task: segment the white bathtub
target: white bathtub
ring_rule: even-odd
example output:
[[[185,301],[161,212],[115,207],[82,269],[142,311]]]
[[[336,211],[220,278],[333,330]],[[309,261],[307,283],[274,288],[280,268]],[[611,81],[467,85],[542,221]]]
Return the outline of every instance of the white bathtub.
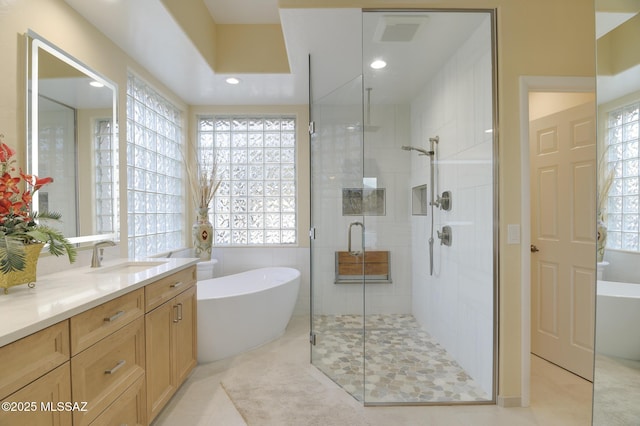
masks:
[[[283,334],[293,312],[298,295],[300,280],[300,272],[294,268],[276,267],[262,268],[227,276],[199,281],[197,294],[198,302],[197,310],[198,318],[198,361],[202,363],[214,361],[238,354],[276,339]]]
[[[596,352],[606,355],[633,360],[640,360],[640,284],[605,281],[597,281],[596,338]]]

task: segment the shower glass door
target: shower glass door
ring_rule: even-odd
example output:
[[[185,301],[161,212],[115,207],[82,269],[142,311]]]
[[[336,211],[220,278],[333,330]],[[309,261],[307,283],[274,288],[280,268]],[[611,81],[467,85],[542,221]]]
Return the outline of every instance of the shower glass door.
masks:
[[[364,223],[361,208],[362,198],[363,154],[362,81],[360,76],[323,97],[312,102],[311,112],[315,130],[311,137],[311,224],[315,231],[315,237],[311,241],[311,327],[313,343],[311,353],[312,363],[329,377],[359,400],[363,401],[364,387],[363,293],[363,263],[358,261],[362,256]]]
[[[314,132],[311,138],[311,223],[316,235],[311,244],[311,356],[313,364],[364,405],[459,404],[495,403],[497,259],[496,192],[495,90],[494,11],[451,10],[365,10],[353,28],[361,27],[361,65],[358,76],[310,102]],[[387,67],[371,68],[371,62],[384,59]],[[315,73],[315,79],[331,80],[332,75]]]

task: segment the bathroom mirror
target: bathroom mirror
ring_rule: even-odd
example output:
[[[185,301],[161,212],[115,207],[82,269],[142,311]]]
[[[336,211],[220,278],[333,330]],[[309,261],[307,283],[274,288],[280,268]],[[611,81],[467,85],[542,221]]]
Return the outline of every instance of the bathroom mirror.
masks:
[[[638,174],[639,153],[640,77],[640,53],[637,47],[640,42],[640,0],[596,0],[598,139],[599,159],[606,167],[599,167],[599,198],[604,201],[599,212],[599,235],[607,235],[603,261],[598,263],[598,291],[596,307],[596,347],[594,378],[593,425],[620,425],[637,424],[640,414],[640,407],[637,402],[640,398],[640,310],[637,304],[640,299],[640,270],[637,266],[640,255],[640,246],[638,226],[639,209]],[[609,175],[608,170],[614,170],[614,178],[608,191],[604,190]]]
[[[33,198],[33,211],[52,211],[62,213],[62,222],[50,224],[60,230],[73,244],[105,239],[116,239],[118,232],[118,189],[117,89],[116,84],[107,79],[30,30],[26,35],[27,65],[27,172],[42,177],[52,177],[54,181],[40,189]]]

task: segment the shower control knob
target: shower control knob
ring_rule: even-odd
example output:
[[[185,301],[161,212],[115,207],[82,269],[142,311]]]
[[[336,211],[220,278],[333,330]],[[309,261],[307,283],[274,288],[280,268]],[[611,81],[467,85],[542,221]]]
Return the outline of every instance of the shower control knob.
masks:
[[[531,244],[530,249],[531,252],[534,253],[539,251],[539,249],[533,244]]]
[[[442,232],[438,231],[437,230],[437,234],[438,238],[441,240],[441,245],[450,246],[451,246],[452,242],[452,230],[450,226],[445,226],[442,228]]]

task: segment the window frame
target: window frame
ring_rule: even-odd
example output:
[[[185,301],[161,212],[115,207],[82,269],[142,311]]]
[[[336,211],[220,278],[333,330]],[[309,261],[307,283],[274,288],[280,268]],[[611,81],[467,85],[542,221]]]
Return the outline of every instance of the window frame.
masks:
[[[186,181],[186,170],[182,154],[186,141],[184,136],[185,118],[185,109],[165,95],[146,79],[129,70],[127,74],[126,105],[126,118],[127,132],[126,150],[127,234],[127,249],[129,256],[153,256],[185,248],[188,234],[185,218],[187,214]],[[163,110],[163,125],[172,126],[174,141],[165,134],[156,137],[152,147],[137,143],[136,136],[135,106],[130,104],[130,99],[135,98],[135,93],[130,93],[131,80],[141,82],[152,94],[151,98],[156,102],[155,117],[157,119],[161,108],[159,102],[170,106],[173,111]],[[151,174],[157,178],[155,182],[156,206],[151,205],[150,212],[135,212],[135,204],[136,194],[145,194],[144,204],[148,205],[154,191],[147,186],[142,191],[136,187],[135,164],[131,162],[140,157],[130,152],[137,147],[149,151],[156,159],[155,167],[159,163],[165,163],[164,168],[170,173],[156,173],[140,168],[147,176]],[[136,224],[134,215],[145,216],[145,223],[149,215],[164,215],[163,230],[158,230],[158,221],[154,232],[136,235],[135,230]],[[157,236],[175,235],[175,242],[167,241],[163,243],[156,239],[154,250],[136,251],[136,238]],[[158,188],[169,186],[175,187],[176,193],[159,192]],[[167,114],[172,114],[177,117],[167,125]],[[158,140],[163,140],[165,150],[158,149]],[[148,101],[144,103],[146,109],[150,109]],[[165,211],[160,211],[160,205],[165,206]],[[157,120],[155,131],[157,134]],[[148,128],[145,121],[144,128]]]
[[[601,129],[603,155],[602,160],[606,162],[605,172],[614,171],[614,180],[608,193],[605,209],[605,221],[607,232],[606,250],[612,250],[640,254],[640,138],[640,93],[636,93],[608,103],[601,107]],[[628,109],[633,106],[637,112],[634,122],[623,122],[616,126],[610,127],[612,114]],[[611,133],[613,128],[623,128],[631,123],[635,123],[636,133],[635,138],[625,140],[624,130],[621,129],[620,142],[611,145]],[[625,162],[635,161],[639,169],[634,176],[624,176]],[[625,231],[625,214],[630,217],[636,215],[636,231]],[[637,249],[625,246],[624,234],[635,235]],[[625,186],[625,178],[630,182],[635,179],[636,193],[629,193]],[[620,234],[619,245],[611,246],[616,234]],[[635,153],[631,150],[625,151],[625,144],[631,145],[635,143]],[[629,207],[630,203],[636,205],[635,212],[631,211],[634,207]],[[599,176],[599,183],[605,181],[605,177]],[[620,216],[619,221],[620,227],[617,226],[617,216]],[[621,145],[616,149],[610,149],[616,145]],[[631,200],[635,197],[635,201]]]
[[[223,229],[229,232],[228,243],[220,242],[220,236],[217,232],[219,215],[225,214],[219,210],[220,191],[222,190],[225,198],[232,199],[231,189],[234,179],[225,179],[218,192],[214,198],[209,213],[210,220],[214,227],[214,246],[225,248],[256,248],[297,247],[301,246],[300,235],[300,202],[299,192],[300,188],[299,171],[299,133],[300,119],[296,113],[291,112],[248,113],[250,112],[204,112],[195,114],[195,149],[198,159],[202,157],[201,151],[202,147],[201,140],[203,133],[201,126],[202,120],[211,120],[212,124],[209,141],[213,153],[215,153],[215,141],[216,135],[215,120],[227,120],[231,122],[235,119],[242,120],[293,120],[293,128],[277,130],[289,135],[293,140],[292,144],[284,147],[277,145],[281,152],[285,149],[294,151],[289,156],[290,162],[278,162],[280,173],[283,165],[292,164],[291,178],[276,180],[282,189],[282,181],[293,184],[286,196],[280,191],[279,195],[270,198],[278,198],[281,207],[283,198],[293,198],[293,210],[283,211],[282,207],[277,211],[281,221],[283,215],[293,215],[293,226],[283,228],[281,222],[277,228],[264,226],[251,228],[249,222],[249,201],[247,201],[246,219],[246,226],[237,230],[247,230],[246,243],[239,243],[234,241],[232,224],[233,208],[229,204],[229,225]],[[222,133],[229,132],[229,155],[233,150],[231,146],[232,133],[268,133],[274,131],[267,129],[258,130],[247,125],[247,128],[235,132],[230,128]],[[252,197],[249,193],[249,182],[275,182],[264,177],[260,180],[250,179],[248,171],[246,176],[241,180],[247,183],[246,196],[247,200]],[[280,232],[279,242],[273,243],[267,243],[266,233],[270,230]],[[231,178],[231,170],[227,171],[224,166],[233,164],[230,156],[227,163],[216,163],[221,173]],[[262,242],[251,242],[250,230],[256,230],[264,233]],[[293,241],[288,243],[282,240],[282,230],[293,232]],[[252,148],[265,150],[271,148],[263,144]],[[269,198],[263,191],[262,195],[255,195],[254,198]],[[246,157],[247,171],[250,165],[248,152]],[[247,153],[251,148],[249,144],[249,135],[247,135]],[[261,211],[265,216],[271,212]],[[225,191],[229,191],[228,197]]]

